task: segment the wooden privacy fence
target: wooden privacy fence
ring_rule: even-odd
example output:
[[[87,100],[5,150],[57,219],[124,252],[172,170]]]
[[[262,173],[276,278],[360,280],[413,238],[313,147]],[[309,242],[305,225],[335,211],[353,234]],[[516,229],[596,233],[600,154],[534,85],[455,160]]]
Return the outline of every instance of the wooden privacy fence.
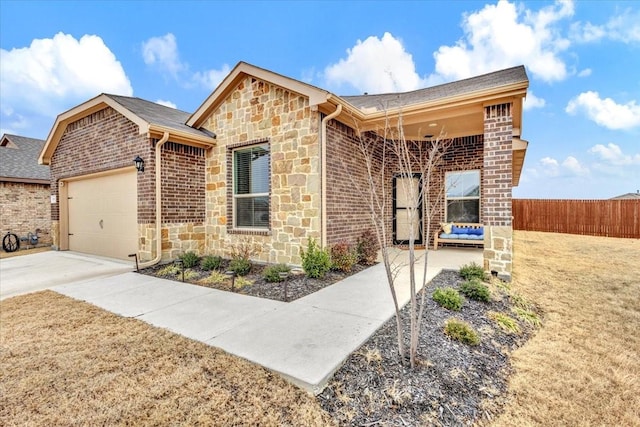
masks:
[[[513,226],[515,230],[539,231],[587,235],[629,238],[640,238],[640,200],[554,200],[532,199],[513,199],[512,203],[513,211]]]

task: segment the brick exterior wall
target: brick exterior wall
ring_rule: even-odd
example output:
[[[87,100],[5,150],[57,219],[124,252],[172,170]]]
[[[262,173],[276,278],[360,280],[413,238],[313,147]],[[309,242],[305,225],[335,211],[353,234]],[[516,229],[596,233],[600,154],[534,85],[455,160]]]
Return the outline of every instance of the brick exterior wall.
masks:
[[[148,225],[139,231],[139,248],[141,252],[141,259],[149,259],[155,256],[155,245],[147,238],[146,229],[155,227],[155,141],[139,134],[138,126],[112,108],[108,107],[68,125],[52,157],[51,164],[51,183],[50,194],[58,196],[58,187],[60,180],[132,166],[134,158],[139,155],[145,162],[145,172],[137,174],[138,205],[137,209],[138,223]],[[168,141],[162,148],[162,217],[163,227],[179,230],[170,235],[185,235],[180,227],[202,226],[205,218],[205,150],[186,146]],[[59,203],[51,204],[51,213],[54,245],[59,245]],[[192,240],[204,242],[204,234],[195,233]],[[165,242],[164,247],[182,249],[184,245],[176,244],[169,244]]]
[[[359,137],[353,129],[332,119],[327,128],[327,187],[328,245],[344,240],[353,244],[365,229],[373,229],[366,193],[368,189],[366,164],[359,148]],[[444,191],[445,173],[453,171],[480,170],[482,180],[483,168],[483,135],[476,135],[442,142],[447,148],[440,163],[427,184],[429,196],[423,198],[423,230],[427,228],[427,218],[431,213],[431,227],[422,238],[426,245],[432,244],[434,234],[445,219],[445,198]],[[396,159],[388,148],[385,155],[386,167],[384,189],[387,208],[386,212],[387,244],[393,244],[392,239],[393,216],[392,207],[393,177],[400,172]],[[363,139],[371,141],[378,140],[370,147],[377,146],[378,150],[371,150],[374,170],[379,171],[382,164],[382,139],[371,133],[363,134]],[[416,147],[421,142],[408,142]],[[416,164],[415,172],[419,170]]]
[[[0,207],[0,229],[2,233],[1,238],[8,230],[22,237],[26,237],[29,232],[34,233],[38,230],[38,246],[46,246],[52,244],[51,231],[50,186],[46,184],[38,184],[7,182],[0,182],[0,199],[2,203]],[[21,242],[21,246],[28,246],[28,242]]]
[[[371,218],[370,203],[366,195],[369,191],[368,174],[365,160],[360,149],[360,137],[355,130],[335,120],[331,120],[327,125],[327,195],[326,199],[327,207],[327,245],[329,246],[343,240],[354,245],[362,232],[368,229],[375,231]],[[382,140],[374,134],[368,133],[361,136],[366,143],[371,143],[371,159],[374,170],[379,170],[382,166]],[[385,190],[389,195],[391,190],[390,182],[385,182]],[[387,216],[391,214],[390,207]]]
[[[510,281],[512,268],[512,110],[512,105],[509,103],[485,107],[484,128],[484,173],[482,181],[482,197],[483,201],[482,210],[485,227],[485,242],[484,259],[485,269],[496,273],[499,277]]]
[[[320,181],[318,133],[320,114],[311,110],[308,99],[301,95],[252,77],[245,77],[206,120],[203,127],[217,134],[217,145],[208,152],[206,163],[206,252],[229,256],[231,247],[244,242],[257,245],[262,249],[253,259],[260,261],[300,264],[300,248],[305,245],[309,238],[318,238],[320,231]],[[268,143],[270,151],[270,226],[268,230],[238,230],[233,228],[233,214],[230,205],[232,198],[232,149],[259,143]]]

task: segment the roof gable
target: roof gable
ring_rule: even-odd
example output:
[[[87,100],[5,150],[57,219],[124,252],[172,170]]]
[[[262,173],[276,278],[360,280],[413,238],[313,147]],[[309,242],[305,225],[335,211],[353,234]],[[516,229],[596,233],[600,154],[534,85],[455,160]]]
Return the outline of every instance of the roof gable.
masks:
[[[5,134],[0,140],[0,180],[5,181],[24,182],[41,183],[45,184],[49,183],[50,177],[49,167],[38,164],[38,159],[40,152],[45,144],[44,140],[13,135]]]
[[[150,137],[160,137],[166,132],[170,134],[172,141],[198,146],[207,147],[215,145],[214,136],[186,125],[185,121],[189,117],[189,113],[137,98],[106,94],[101,94],[59,115],[56,120],[49,134],[39,158],[40,164],[48,164],[68,124],[108,107],[112,108],[137,125],[141,134],[146,134]]]
[[[204,122],[210,115],[236,87],[239,82],[247,76],[251,76],[264,81],[305,96],[309,98],[309,105],[314,106],[325,103],[330,93],[324,90],[302,82],[244,62],[239,62],[234,68],[193,114],[187,121],[186,124],[195,128],[200,128]]]

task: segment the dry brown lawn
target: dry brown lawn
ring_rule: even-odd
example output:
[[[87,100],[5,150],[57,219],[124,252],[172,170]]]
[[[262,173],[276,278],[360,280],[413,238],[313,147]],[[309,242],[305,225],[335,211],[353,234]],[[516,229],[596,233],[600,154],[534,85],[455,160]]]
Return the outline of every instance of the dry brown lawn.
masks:
[[[230,425],[331,425],[331,420],[312,397],[269,371],[216,349],[135,320],[117,316],[85,303],[73,300],[50,291],[5,299],[0,305],[0,425],[7,426],[20,425],[63,426],[84,425]]]
[[[534,232],[515,232],[515,264],[513,289],[539,305],[544,315],[544,326],[527,344],[515,351],[512,360],[515,373],[510,380],[510,402],[494,425],[514,426],[539,425],[602,426],[640,426],[640,240],[568,235]]]

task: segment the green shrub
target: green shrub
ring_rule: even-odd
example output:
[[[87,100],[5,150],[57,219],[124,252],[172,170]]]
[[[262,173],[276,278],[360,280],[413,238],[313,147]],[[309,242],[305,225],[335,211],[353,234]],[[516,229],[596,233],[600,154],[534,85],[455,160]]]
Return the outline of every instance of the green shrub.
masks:
[[[235,258],[230,261],[229,266],[229,270],[235,272],[239,276],[244,276],[248,274],[251,270],[252,266],[251,262],[247,259],[243,258]]]
[[[490,293],[489,288],[485,285],[478,279],[472,279],[462,283],[460,287],[460,292],[467,297],[474,300],[487,302],[490,301]]]
[[[221,268],[223,260],[220,256],[207,255],[203,257],[200,263],[200,267],[204,270],[208,271],[217,270]]]
[[[333,245],[330,250],[332,267],[337,270],[345,272],[350,272],[353,266],[357,263],[358,257],[356,250],[344,240]]]
[[[482,281],[486,279],[486,274],[483,268],[474,262],[465,265],[460,268],[459,273],[465,280],[478,279]]]
[[[365,265],[371,265],[375,264],[377,260],[378,248],[378,241],[376,235],[369,229],[363,232],[360,236],[357,241],[356,249],[358,256],[358,262],[359,262]]]
[[[489,312],[488,317],[495,321],[501,329],[508,333],[519,334],[521,330],[516,320],[507,315],[503,313],[497,312]]]
[[[312,278],[321,278],[331,269],[331,261],[329,252],[325,249],[320,248],[317,244],[314,239],[309,239],[306,251],[301,250],[302,266],[307,277]]]
[[[189,251],[179,256],[179,258],[182,262],[185,269],[192,268],[199,264],[200,258],[196,253],[192,251]]]
[[[467,323],[461,320],[451,318],[447,320],[445,326],[444,330],[445,334],[454,339],[466,344],[471,345],[477,345],[480,343],[480,339],[478,333]]]
[[[263,277],[266,281],[272,283],[281,282],[285,279],[280,276],[280,273],[287,273],[291,271],[290,267],[284,264],[277,264],[269,266],[265,269],[263,273]]]
[[[457,290],[449,287],[445,288],[437,288],[434,292],[432,296],[433,300],[443,307],[447,309],[452,310],[459,311],[463,305],[464,299]]]

